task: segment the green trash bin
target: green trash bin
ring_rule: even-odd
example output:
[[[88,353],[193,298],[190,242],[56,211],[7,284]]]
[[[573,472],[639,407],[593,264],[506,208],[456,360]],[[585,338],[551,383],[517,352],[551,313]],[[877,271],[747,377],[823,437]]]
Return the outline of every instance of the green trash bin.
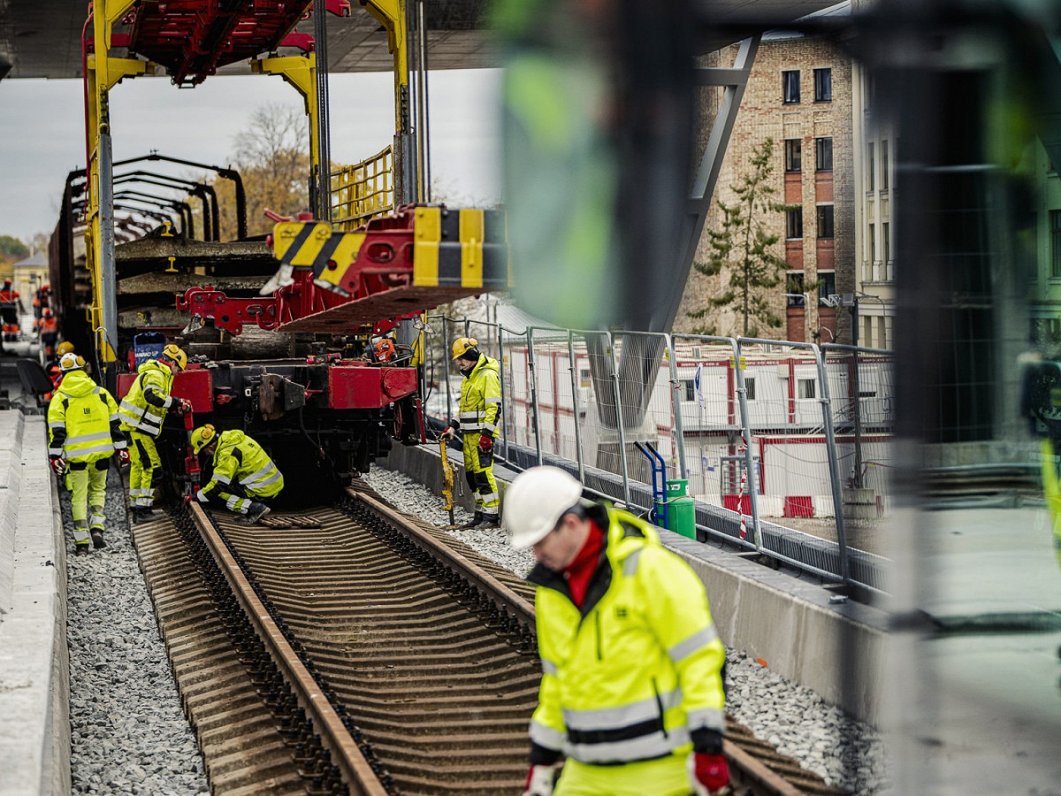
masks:
[[[688,482],[685,478],[666,481],[667,523],[667,528],[684,536],[691,539],[696,539],[695,512],[695,504],[694,499],[688,496]],[[657,516],[661,517],[663,512],[662,502],[657,502]]]

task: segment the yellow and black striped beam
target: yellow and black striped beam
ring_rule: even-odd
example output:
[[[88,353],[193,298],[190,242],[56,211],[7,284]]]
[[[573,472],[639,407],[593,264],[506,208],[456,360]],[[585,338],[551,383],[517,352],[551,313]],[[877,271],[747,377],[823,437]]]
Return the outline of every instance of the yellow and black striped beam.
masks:
[[[436,206],[416,207],[414,233],[414,262],[413,285],[417,287],[462,287],[483,292],[508,289],[511,283],[505,231],[505,219],[502,211],[470,208],[453,209]]]
[[[314,278],[338,287],[339,278],[348,266],[355,261],[366,236],[364,232],[345,232],[334,230],[331,224],[326,222],[281,222],[274,226],[273,252],[282,264],[313,269]],[[336,264],[332,268],[328,267],[329,262]]]

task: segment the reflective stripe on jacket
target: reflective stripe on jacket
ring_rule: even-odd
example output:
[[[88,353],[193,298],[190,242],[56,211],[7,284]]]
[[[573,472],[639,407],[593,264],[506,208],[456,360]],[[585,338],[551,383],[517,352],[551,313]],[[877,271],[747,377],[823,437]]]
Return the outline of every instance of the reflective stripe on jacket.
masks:
[[[149,360],[138,367],[138,374],[129,391],[122,400],[119,410],[124,430],[136,429],[156,438],[160,433],[167,411],[174,401],[170,396],[173,380],[173,375],[169,367],[160,363],[156,360]]]
[[[482,354],[475,366],[462,383],[459,405],[459,418],[461,432],[467,434],[499,436],[498,428],[501,414],[501,401],[500,370],[498,361]]]
[[[61,457],[71,462],[91,462],[107,458],[115,451],[126,448],[127,441],[120,425],[117,405],[109,392],[98,386],[82,370],[68,372],[48,406],[49,456]]]
[[[240,430],[221,431],[213,459],[213,470],[210,481],[199,491],[199,499],[205,503],[213,491],[229,491],[225,488],[234,483],[238,484],[247,495],[266,498],[276,496],[284,487],[283,475],[260,445]]]
[[[617,764],[687,753],[691,747],[690,733],[700,729],[724,731],[724,696],[721,673],[726,653],[712,621],[704,585],[688,565],[663,547],[654,528],[628,512],[596,507],[590,516],[608,531],[606,545],[580,611],[572,601],[563,576],[539,564],[527,578],[536,584],[536,625],[543,672],[538,706],[532,717],[530,734],[532,742],[587,764]]]

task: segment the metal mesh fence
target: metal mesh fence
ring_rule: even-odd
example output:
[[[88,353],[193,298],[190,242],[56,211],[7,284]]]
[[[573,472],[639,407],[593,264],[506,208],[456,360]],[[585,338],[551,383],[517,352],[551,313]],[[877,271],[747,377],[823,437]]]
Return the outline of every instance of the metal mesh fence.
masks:
[[[874,518],[887,511],[893,401],[890,351],[708,336],[580,331],[533,326],[519,332],[481,321],[432,318],[428,326],[429,414],[449,418],[456,414],[462,378],[449,359],[449,345],[457,335],[477,338],[481,350],[500,361],[503,420],[499,456],[518,468],[545,461],[570,468],[593,490],[624,502],[639,513],[648,514],[654,503],[652,466],[639,447],[651,445],[661,455],[667,480],[684,479],[693,498],[698,532],[767,554],[829,578],[847,579],[850,565],[867,572],[861,582],[875,584],[877,563],[857,550],[852,565],[846,547],[845,508],[862,503]],[[815,536],[800,531],[814,523]],[[852,474],[862,472],[861,485]]]

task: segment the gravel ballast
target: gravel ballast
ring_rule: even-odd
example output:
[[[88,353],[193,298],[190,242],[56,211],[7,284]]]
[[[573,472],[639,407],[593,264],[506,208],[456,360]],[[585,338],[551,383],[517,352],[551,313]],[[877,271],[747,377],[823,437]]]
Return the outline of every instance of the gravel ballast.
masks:
[[[195,737],[185,717],[137,559],[125,515],[123,490],[112,468],[107,491],[105,547],[86,556],[74,556],[69,494],[61,490],[68,575],[68,637],[70,660],[71,775],[73,793],[208,795],[209,790]]]
[[[727,710],[733,718],[776,747],[780,752],[797,760],[807,769],[821,776],[830,784],[859,795],[888,793],[885,749],[881,734],[873,727],[851,719],[839,709],[828,704],[809,689],[789,681],[736,651],[727,650]],[[375,468],[363,479],[393,505],[430,523],[445,527],[450,521],[440,498],[404,474],[380,468]],[[519,575],[525,575],[535,562],[530,552],[512,550],[500,528],[448,532],[500,565]],[[470,515],[458,506],[454,514],[457,525],[469,520]]]

